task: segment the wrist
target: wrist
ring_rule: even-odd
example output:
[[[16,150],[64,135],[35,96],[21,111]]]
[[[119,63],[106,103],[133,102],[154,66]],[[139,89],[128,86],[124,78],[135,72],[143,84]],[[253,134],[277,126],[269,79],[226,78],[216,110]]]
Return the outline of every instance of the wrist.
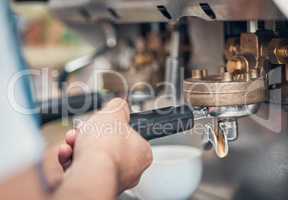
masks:
[[[49,149],[44,155],[44,156],[43,160],[42,160],[36,164],[36,168],[38,175],[39,180],[42,187],[47,193],[51,193],[55,191],[61,183],[64,174],[61,166],[59,165],[57,156],[58,150],[58,148],[52,148],[54,149]]]
[[[119,177],[119,171],[116,164],[113,160],[108,154],[104,153],[95,152],[91,152],[93,156],[87,154],[76,157],[73,161],[73,163],[66,173],[63,181],[68,180],[72,186],[74,182],[77,186],[77,190],[81,191],[85,191],[88,197],[95,198],[91,195],[93,195],[96,188],[106,188],[110,191],[106,193],[114,196],[115,198],[118,194],[119,188],[118,189]],[[110,197],[104,197],[100,199],[110,199]],[[96,198],[99,199],[99,197]]]

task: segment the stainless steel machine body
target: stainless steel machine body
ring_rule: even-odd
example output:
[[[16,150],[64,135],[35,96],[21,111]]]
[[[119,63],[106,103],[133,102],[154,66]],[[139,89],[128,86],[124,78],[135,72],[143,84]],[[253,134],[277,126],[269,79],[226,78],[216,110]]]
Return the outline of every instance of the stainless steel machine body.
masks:
[[[104,18],[123,23],[134,22],[157,22],[162,21],[177,20],[182,17],[187,16],[198,17],[207,20],[249,20],[253,19],[268,20],[284,19],[283,15],[271,0],[240,0],[236,1],[230,0],[154,0],[123,0],[119,1],[111,0],[87,0],[83,1],[75,0],[52,0],[50,4],[53,10],[57,13],[59,17],[66,21],[75,21],[83,23],[88,23],[92,21],[96,21]]]

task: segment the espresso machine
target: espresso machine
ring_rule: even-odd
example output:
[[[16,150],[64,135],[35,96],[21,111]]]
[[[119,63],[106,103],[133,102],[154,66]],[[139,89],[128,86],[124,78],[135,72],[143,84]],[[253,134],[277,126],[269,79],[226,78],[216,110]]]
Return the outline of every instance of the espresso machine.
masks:
[[[67,64],[59,78],[60,88],[74,71],[83,70],[100,56],[108,52],[113,52],[110,58],[116,67],[114,70],[127,77],[129,94],[132,103],[138,104],[143,112],[131,114],[131,125],[148,140],[159,138],[150,142],[154,145],[171,144],[197,145],[205,149],[203,156],[204,172],[202,183],[192,199],[287,199],[288,171],[288,129],[287,125],[288,89],[288,22],[285,16],[288,6],[280,0],[237,0],[120,0],[50,0],[49,5],[53,14],[74,30],[95,47],[95,53]],[[172,107],[145,109],[143,105],[154,100],[163,94],[167,100],[173,99]],[[113,76],[103,75],[106,90],[122,94],[123,90]],[[162,125],[169,122],[173,124],[171,129],[163,131],[163,126],[152,129],[155,123]],[[157,88],[157,92],[152,97],[143,82],[149,82],[152,88]],[[162,88],[156,85],[162,81],[172,86],[173,90],[166,85]],[[123,52],[134,52],[126,56],[131,59],[125,60]],[[181,132],[191,130],[193,134],[174,134]]]

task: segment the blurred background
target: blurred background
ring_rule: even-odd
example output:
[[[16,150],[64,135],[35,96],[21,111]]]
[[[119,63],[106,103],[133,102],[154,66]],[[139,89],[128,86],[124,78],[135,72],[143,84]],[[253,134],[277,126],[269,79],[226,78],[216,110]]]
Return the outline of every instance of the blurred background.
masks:
[[[38,102],[52,98],[56,98],[60,96],[60,94],[57,83],[59,72],[69,61],[91,53],[94,51],[94,47],[84,40],[76,33],[72,30],[68,28],[60,21],[52,15],[47,5],[40,3],[24,3],[20,4],[15,3],[13,6],[14,11],[18,17],[18,23],[21,33],[23,53],[30,68],[38,70],[39,69],[45,69],[45,75],[43,74],[48,81],[43,82],[43,76],[33,76],[33,81],[32,85]],[[59,121],[48,125],[43,128],[43,134],[45,135],[48,148],[57,144],[63,141],[64,135],[67,130],[71,128],[71,124]],[[44,95],[43,96],[43,91],[50,91]]]

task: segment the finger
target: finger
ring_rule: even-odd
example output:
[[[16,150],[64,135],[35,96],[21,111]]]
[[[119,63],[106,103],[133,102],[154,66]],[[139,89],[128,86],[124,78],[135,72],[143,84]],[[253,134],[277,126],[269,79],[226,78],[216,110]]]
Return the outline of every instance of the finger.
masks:
[[[73,130],[68,131],[65,136],[65,142],[69,145],[70,145],[72,149],[73,149],[73,148],[75,144],[76,138],[77,140],[78,131],[75,129],[71,129]]]
[[[62,164],[64,165],[62,166],[64,171],[66,171],[72,164],[72,159],[68,160],[66,163]]]
[[[65,167],[67,164],[68,163],[72,160],[73,151],[70,145],[66,144],[62,144],[59,149],[58,156],[59,163],[60,163],[64,170],[65,169],[67,168]]]
[[[50,148],[46,151],[45,151],[43,159],[43,167],[45,174],[50,174],[47,177],[48,184],[52,186],[53,188],[59,186],[63,179],[63,167],[57,162],[59,150],[59,146]]]

